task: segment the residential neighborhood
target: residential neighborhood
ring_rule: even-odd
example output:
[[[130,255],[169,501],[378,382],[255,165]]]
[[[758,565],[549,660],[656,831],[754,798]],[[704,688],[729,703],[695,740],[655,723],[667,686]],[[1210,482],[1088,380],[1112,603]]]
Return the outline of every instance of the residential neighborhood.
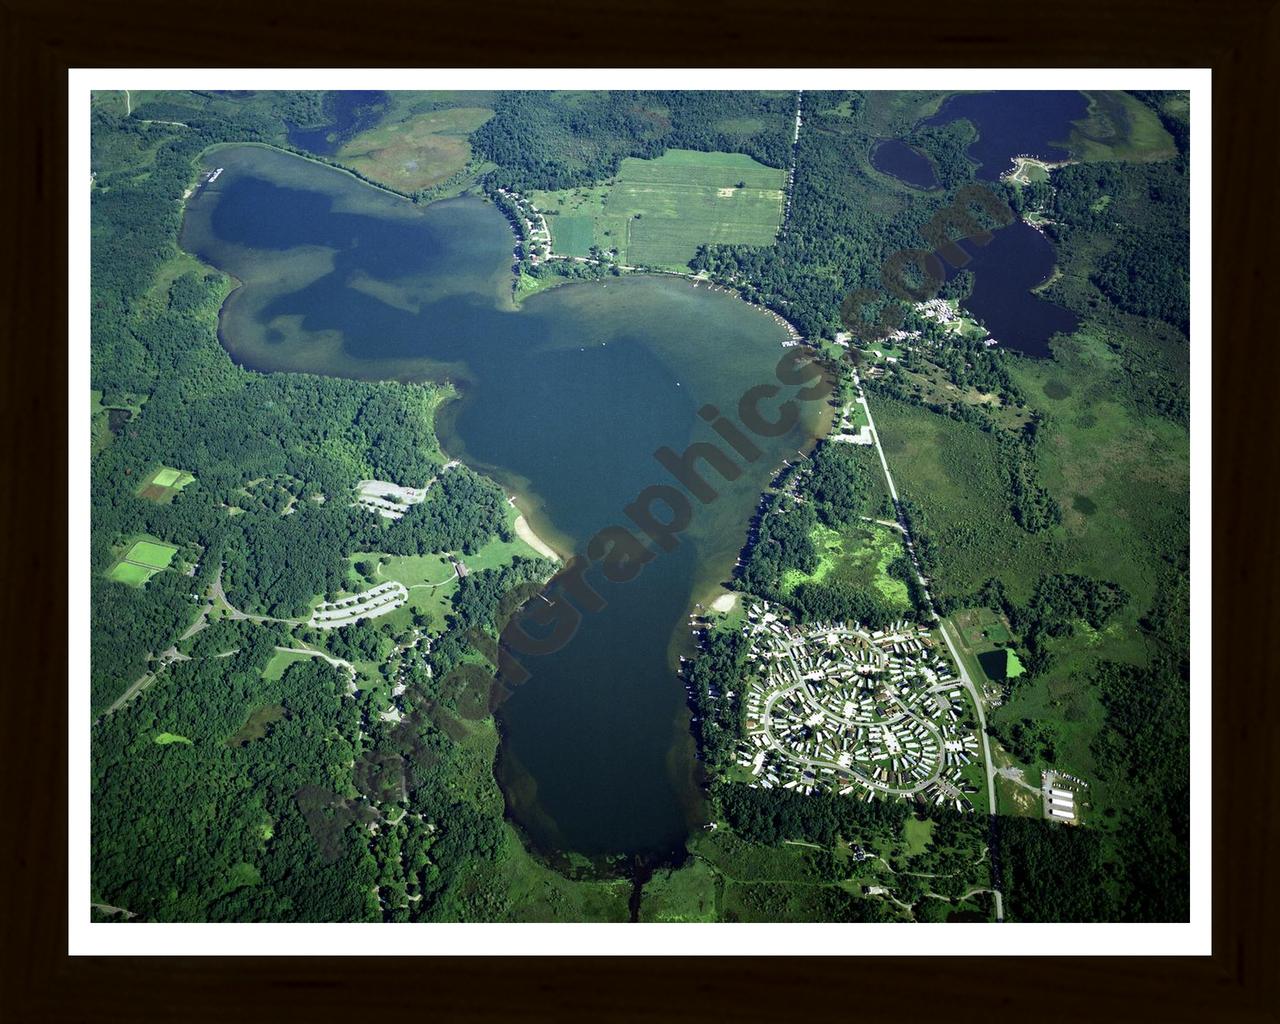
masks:
[[[737,762],[754,776],[753,787],[795,789],[805,793],[826,790],[873,799],[876,795],[908,798],[920,795],[934,804],[948,803],[960,810],[972,810],[969,795],[978,791],[962,774],[963,767],[980,759],[978,737],[966,723],[969,711],[961,681],[927,627],[904,621],[874,632],[859,626],[823,623],[795,624],[783,610],[761,601],[748,604],[743,631],[752,644],[747,657],[757,670],[743,699],[746,733]]]

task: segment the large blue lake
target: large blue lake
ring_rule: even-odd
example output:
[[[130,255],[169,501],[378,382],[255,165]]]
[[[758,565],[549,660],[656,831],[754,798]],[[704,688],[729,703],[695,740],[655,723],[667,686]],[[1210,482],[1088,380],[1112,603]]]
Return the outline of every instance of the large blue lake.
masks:
[[[452,380],[463,396],[446,408],[438,424],[444,450],[493,475],[515,494],[537,530],[561,550],[582,551],[595,532],[612,523],[634,527],[622,511],[648,485],[673,483],[653,452],[718,439],[698,411],[707,403],[732,414],[741,396],[755,385],[773,383],[786,332],[773,318],[733,297],[677,278],[637,276],[564,286],[530,298],[517,310],[510,300],[512,232],[495,208],[474,197],[417,207],[324,166],[265,147],[218,148],[208,159],[225,172],[188,202],[182,245],[239,280],[220,317],[221,340],[240,364],[263,371],[303,371],[371,379]],[[729,483],[706,471],[720,495],[707,505],[698,503],[675,551],[659,556],[631,583],[610,585],[594,570],[586,577],[605,599],[605,609],[586,614],[573,640],[555,653],[522,659],[530,675],[497,709],[503,733],[499,772],[511,815],[542,849],[595,854],[659,854],[678,849],[703,812],[683,690],[674,672],[677,653],[686,649],[688,611],[728,578],[756,501],[783,459],[811,442],[830,410],[821,402],[807,402],[796,425],[777,438],[754,438],[765,454]]]

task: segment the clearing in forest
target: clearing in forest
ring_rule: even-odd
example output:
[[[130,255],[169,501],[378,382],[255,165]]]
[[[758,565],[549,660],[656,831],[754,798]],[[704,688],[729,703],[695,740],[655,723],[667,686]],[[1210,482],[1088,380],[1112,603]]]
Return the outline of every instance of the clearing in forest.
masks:
[[[684,270],[700,245],[712,243],[768,245],[774,242],[783,217],[786,170],[766,166],[743,154],[702,152],[673,149],[656,159],[624,158],[617,176],[599,185],[572,189],[534,192],[530,197],[537,208],[547,212],[555,253],[571,256],[588,256],[591,246],[617,251],[620,263]]]
[[[162,465],[153,471],[138,488],[137,495],[145,499],[159,503],[166,503],[172,501],[175,495],[195,480],[195,476],[180,469]]]
[[[178,549],[174,546],[156,541],[143,539],[135,542],[118,562],[107,573],[112,579],[134,586],[140,586],[147,582],[156,573],[169,566]]]

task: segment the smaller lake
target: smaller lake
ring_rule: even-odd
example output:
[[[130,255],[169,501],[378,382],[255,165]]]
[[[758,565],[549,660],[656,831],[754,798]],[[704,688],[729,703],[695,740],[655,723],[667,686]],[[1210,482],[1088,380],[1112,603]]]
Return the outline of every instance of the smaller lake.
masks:
[[[932,162],[923,153],[898,139],[886,139],[880,141],[874,148],[871,155],[871,164],[877,170],[916,188],[929,189],[937,187],[938,181]]]
[[[1020,221],[993,233],[992,241],[984,247],[967,242],[963,247],[973,256],[965,268],[975,274],[972,295],[961,304],[986,324],[992,336],[1003,346],[1030,356],[1045,358],[1051,355],[1048,342],[1057,333],[1073,333],[1078,323],[1077,317],[1067,310],[1035,294],[1032,290],[1048,280],[1055,266],[1055,252],[1048,240],[1036,229]]]
[[[1035,156],[1048,161],[1065,160],[1069,154],[1065,146],[1071,132],[1072,122],[1086,116],[1089,101],[1078,91],[1000,91],[962,94],[949,98],[935,115],[926,120],[925,124],[946,124],[959,119],[968,119],[977,128],[978,138],[967,148],[968,155],[980,164],[976,176],[992,182],[1011,167],[1011,158],[1021,155]]]

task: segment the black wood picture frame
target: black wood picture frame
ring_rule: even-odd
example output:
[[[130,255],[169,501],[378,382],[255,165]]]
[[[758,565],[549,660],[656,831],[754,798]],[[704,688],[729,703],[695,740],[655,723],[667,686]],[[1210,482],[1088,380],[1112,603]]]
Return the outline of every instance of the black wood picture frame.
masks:
[[[211,4],[78,4],[45,0],[0,0],[0,99],[3,103],[4,315],[0,412],[10,486],[4,487],[0,615],[6,641],[3,746],[11,774],[3,824],[5,947],[0,1015],[18,1021],[315,1017],[319,1019],[413,1015],[436,1019],[799,1020],[818,1014],[874,1020],[993,1020],[1012,1012],[1040,1020],[1112,1019],[1265,1021],[1280,1018],[1280,944],[1277,940],[1277,701],[1268,653],[1275,612],[1277,438],[1266,391],[1275,385],[1273,288],[1265,278],[1276,222],[1275,186],[1280,4],[1244,0],[1053,4],[950,4],[937,0],[899,5],[743,2],[726,8],[672,2],[612,5],[566,0],[550,9],[479,10],[393,1],[357,8],[328,1],[289,5],[229,0]],[[545,947],[503,958],[74,958],[67,956],[66,722],[85,709],[67,707],[66,559],[58,544],[31,545],[23,537],[66,535],[59,482],[67,466],[67,70],[76,67],[474,67],[529,66],[738,67],[1211,67],[1213,71],[1213,386],[1214,482],[1213,955],[1194,958],[1084,958],[1054,961],[998,958],[878,959],[857,948],[814,949],[807,957],[705,958],[563,958]],[[50,480],[50,501],[35,503],[15,480]]]

